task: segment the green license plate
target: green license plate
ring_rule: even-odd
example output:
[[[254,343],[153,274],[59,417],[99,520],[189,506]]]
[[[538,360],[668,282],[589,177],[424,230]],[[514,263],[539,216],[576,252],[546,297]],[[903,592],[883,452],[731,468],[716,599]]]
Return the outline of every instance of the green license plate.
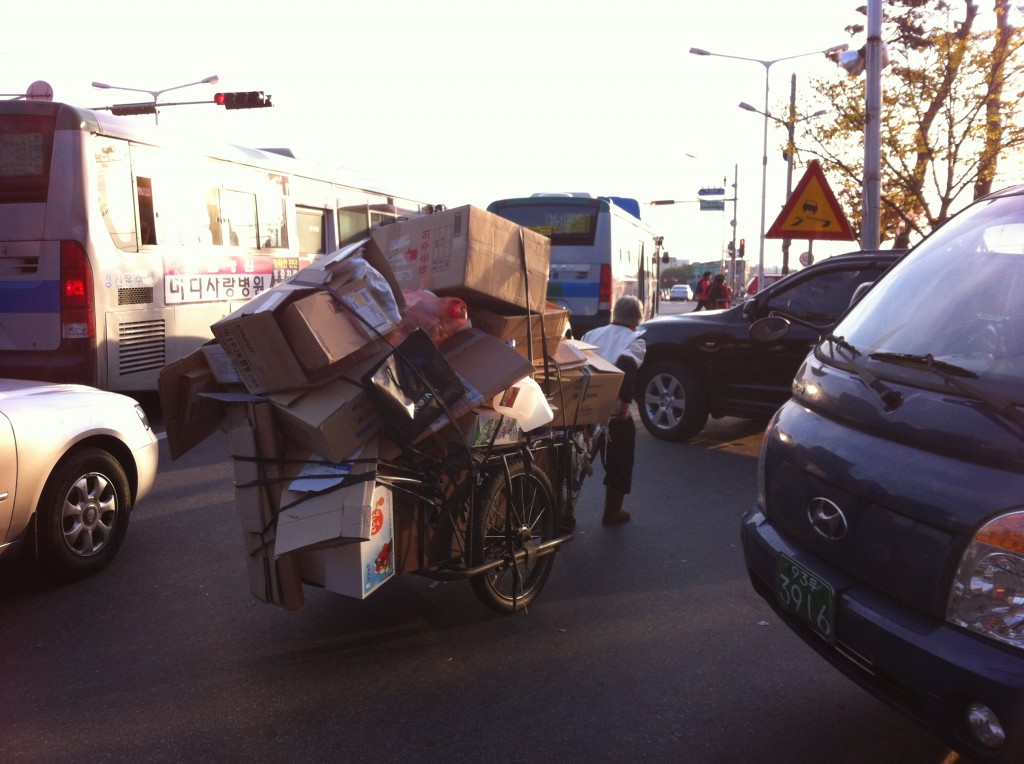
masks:
[[[821,578],[784,554],[780,554],[778,560],[776,593],[778,602],[786,609],[804,621],[816,632],[831,643],[834,638],[834,607],[835,595],[830,585]]]

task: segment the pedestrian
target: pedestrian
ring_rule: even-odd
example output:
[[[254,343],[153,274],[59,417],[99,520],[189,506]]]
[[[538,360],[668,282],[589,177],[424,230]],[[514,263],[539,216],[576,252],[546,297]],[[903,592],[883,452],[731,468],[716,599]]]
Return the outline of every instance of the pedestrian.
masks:
[[[596,346],[596,353],[619,368],[624,374],[616,405],[608,422],[605,458],[605,502],[602,520],[603,525],[616,525],[630,521],[630,513],[622,508],[625,495],[630,493],[634,463],[636,429],[630,406],[635,396],[637,371],[643,361],[646,349],[645,342],[637,330],[643,315],[643,305],[636,296],[623,296],[614,304],[611,324],[587,332],[582,338],[584,342]]]
[[[705,271],[698,283],[695,293],[697,301],[697,305],[694,310],[698,311],[702,309],[708,310],[708,296],[711,286],[711,271]]]
[[[708,294],[708,299],[709,309],[716,309],[729,308],[731,304],[732,293],[725,281],[725,275],[720,273],[715,275],[714,280]]]

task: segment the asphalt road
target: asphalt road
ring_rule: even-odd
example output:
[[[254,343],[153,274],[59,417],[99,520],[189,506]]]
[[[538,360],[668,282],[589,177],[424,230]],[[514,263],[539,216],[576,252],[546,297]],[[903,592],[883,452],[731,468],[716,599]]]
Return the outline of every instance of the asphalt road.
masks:
[[[600,525],[601,472],[584,485],[575,539],[560,550],[546,588],[528,612],[502,617],[481,606],[466,583],[437,584],[412,574],[393,579],[364,602],[307,587],[305,609],[294,613],[258,602],[249,596],[225,439],[220,433],[174,463],[164,453],[156,492],[138,507],[120,556],[99,576],[68,586],[39,585],[22,566],[5,563],[0,570],[0,673],[3,690],[0,732],[4,762],[270,761],[407,762],[892,762],[936,764],[955,760],[942,745],[838,674],[785,628],[750,589],[738,540],[739,516],[754,497],[759,425],[725,418],[688,444],[661,443],[640,428],[636,485],[626,504],[635,520],[609,529]]]

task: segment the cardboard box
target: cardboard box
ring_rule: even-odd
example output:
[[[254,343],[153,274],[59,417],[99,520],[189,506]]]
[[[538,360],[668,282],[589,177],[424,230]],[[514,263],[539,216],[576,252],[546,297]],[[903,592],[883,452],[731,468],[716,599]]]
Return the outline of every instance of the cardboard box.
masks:
[[[211,331],[234,363],[241,379],[250,393],[265,393],[301,387],[307,385],[307,376],[291,349],[288,341],[280,327],[275,313],[295,299],[312,293],[312,288],[281,284],[255,297],[240,308],[212,325]]]
[[[411,291],[427,289],[443,295],[455,295],[471,303],[489,305],[499,312],[509,305],[544,311],[550,264],[550,239],[479,208],[468,205],[380,227],[373,232],[366,250],[378,249],[386,258],[401,289]]]
[[[584,424],[595,424],[607,421],[617,402],[624,375],[617,367],[589,350],[577,351],[572,341],[564,341],[559,349],[564,362],[549,366],[550,379],[544,379],[544,368],[539,366],[535,378],[545,392],[554,414],[550,427],[563,427]]]
[[[308,378],[314,378],[326,367],[339,362],[355,353],[368,342],[367,335],[355,325],[358,320],[329,293],[324,291],[315,291],[288,304],[281,313],[279,320],[281,331]]]
[[[307,550],[295,553],[299,560],[299,568],[302,579],[322,586],[327,590],[348,596],[364,599],[395,575],[393,501],[391,490],[385,486],[372,484],[373,488],[370,500],[370,510],[373,519],[370,539],[326,548]]]
[[[569,321],[569,311],[547,302],[543,313],[533,313],[528,316],[524,309],[509,313],[496,313],[480,306],[471,308],[470,315],[472,326],[503,340],[514,340],[514,348],[526,358],[535,362],[542,361],[545,353],[545,339],[548,356],[554,354],[566,332]],[[530,347],[528,327],[532,329],[532,351]]]
[[[204,393],[215,392],[221,389],[200,348],[186,356],[165,366],[158,376],[158,390],[169,451],[172,459],[177,459],[200,443],[217,430],[225,414],[224,406],[220,402],[204,397]]]
[[[364,442],[380,430],[382,423],[377,409],[363,387],[355,382],[367,371],[377,364],[382,355],[356,363],[345,375],[313,388],[269,395],[275,407],[278,422],[287,439],[296,446],[336,462],[341,462]]]
[[[280,554],[317,545],[328,546],[355,540],[369,540],[373,539],[374,515],[373,497],[377,464],[377,449],[375,439],[356,450],[347,462],[326,463],[314,454],[293,454],[291,461],[308,460],[305,464],[292,465],[286,474],[291,480],[281,494],[281,508],[277,518],[276,552]]]

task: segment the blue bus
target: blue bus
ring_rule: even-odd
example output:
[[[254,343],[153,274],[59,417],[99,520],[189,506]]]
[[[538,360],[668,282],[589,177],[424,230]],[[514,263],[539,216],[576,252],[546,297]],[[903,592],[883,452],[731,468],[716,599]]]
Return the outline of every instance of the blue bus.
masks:
[[[550,237],[552,245],[548,300],[570,311],[570,324],[573,336],[580,337],[589,330],[609,323],[612,306],[618,298],[627,294],[635,295],[644,303],[645,319],[657,315],[659,300],[659,277],[662,258],[662,238],[640,219],[637,200],[618,197],[594,197],[588,194],[540,194],[527,197],[503,199],[490,203],[488,211]]]

